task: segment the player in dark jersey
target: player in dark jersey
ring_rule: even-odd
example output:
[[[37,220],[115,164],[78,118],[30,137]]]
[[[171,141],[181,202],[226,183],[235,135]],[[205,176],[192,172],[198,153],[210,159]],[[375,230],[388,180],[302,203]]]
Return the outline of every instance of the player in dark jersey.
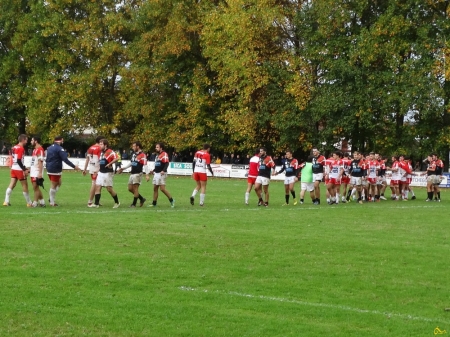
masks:
[[[120,204],[117,194],[114,190],[113,187],[114,170],[113,165],[118,159],[116,154],[113,150],[108,147],[109,143],[106,139],[102,139],[99,143],[101,148],[101,152],[99,160],[100,168],[96,180],[95,202],[88,207],[94,208],[98,208],[100,203],[101,193],[102,188],[105,187],[114,200],[114,204],[113,208],[118,208]]]
[[[315,192],[315,197],[314,204],[319,206],[320,202],[320,182],[322,182],[324,175],[324,170],[325,160],[326,160],[324,156],[320,154],[320,151],[316,148],[315,148],[311,151],[313,152],[312,165],[313,176]]]
[[[353,159],[351,163],[349,168],[350,182],[350,186],[348,191],[346,201],[350,201],[353,194],[356,192],[358,193],[358,202],[362,205],[362,189],[361,191],[362,181],[366,175],[366,170],[364,161],[361,155],[358,151],[355,151],[353,155]]]
[[[153,180],[153,203],[147,207],[156,207],[158,196],[159,189],[168,199],[173,209],[175,206],[175,201],[172,197],[170,193],[166,188],[166,181],[169,164],[169,158],[168,154],[164,150],[164,144],[160,142],[156,144],[155,149],[157,155],[155,158],[155,165],[154,169],[151,173],[154,175]],[[147,181],[149,180],[149,176],[147,174]]]
[[[274,173],[274,175],[281,174],[279,173],[285,172],[285,179],[284,183],[285,189],[285,202],[282,206],[289,205],[290,192],[292,194],[293,200],[293,204],[297,206],[297,201],[294,186],[296,181],[298,181],[299,168],[299,164],[297,159],[293,158],[291,150],[287,150],[286,153],[285,159],[280,170],[280,171]]]
[[[258,202],[258,206],[265,205],[263,206],[268,207],[269,201],[269,193],[268,189],[272,170],[275,168],[275,163],[270,155],[268,156],[265,148],[261,146],[260,150],[259,167],[258,175],[255,182],[255,191],[257,195],[259,200]],[[265,197],[265,201],[263,201],[262,194],[263,190]]]
[[[133,152],[130,163],[126,166],[118,169],[116,173],[120,174],[126,169],[131,168],[131,174],[128,183],[128,191],[133,194],[133,201],[129,208],[135,208],[138,200],[140,201],[140,207],[142,207],[147,199],[140,195],[139,188],[142,181],[143,173],[149,174],[148,173],[147,158],[146,154],[142,150],[142,144],[138,141],[132,144],[132,148]]]

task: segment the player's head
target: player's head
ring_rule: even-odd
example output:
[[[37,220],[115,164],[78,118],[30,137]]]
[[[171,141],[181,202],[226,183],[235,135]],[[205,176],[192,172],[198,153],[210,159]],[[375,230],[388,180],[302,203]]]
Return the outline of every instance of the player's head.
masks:
[[[96,144],[100,144],[98,143],[103,139],[105,138],[102,136],[97,136],[95,140]]]
[[[158,142],[157,144],[156,142],[155,149],[157,153],[161,153],[164,149],[164,144],[162,142]]]
[[[41,143],[41,137],[36,135],[37,136],[33,136],[31,140],[31,145],[35,146],[36,144],[40,145]]]
[[[292,157],[292,151],[289,149],[287,149],[285,153],[285,155],[287,159],[291,159]]]
[[[99,142],[100,147],[101,145],[102,150],[106,150],[108,148],[109,144],[108,140],[106,139],[101,139]]]
[[[210,149],[210,144],[206,143],[203,145],[203,150],[208,151],[209,153]]]
[[[20,134],[18,137],[18,142],[22,144],[26,144],[28,140],[28,136],[25,134]]]
[[[132,143],[132,148],[134,152],[137,152],[141,150],[142,146],[141,142],[137,141]]]
[[[361,156],[360,152],[356,151],[354,151],[353,154],[353,158],[356,159],[360,159],[361,157]]]
[[[64,140],[62,136],[57,136],[54,138],[54,142],[60,144],[62,144]]]
[[[260,156],[265,156],[267,151],[265,147],[260,147],[259,152]]]
[[[312,151],[313,155],[316,156],[320,154],[320,152],[317,148],[313,148]]]

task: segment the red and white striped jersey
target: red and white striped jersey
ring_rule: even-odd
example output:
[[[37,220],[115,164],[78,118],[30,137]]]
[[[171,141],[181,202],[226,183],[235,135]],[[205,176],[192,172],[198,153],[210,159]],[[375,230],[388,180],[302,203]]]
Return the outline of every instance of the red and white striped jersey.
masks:
[[[195,153],[194,158],[194,172],[203,173],[207,174],[207,167],[210,163],[210,155],[207,151],[201,150],[200,150]]]
[[[30,170],[30,177],[34,177],[35,178],[39,176],[39,174],[40,174],[44,173],[39,171],[39,164],[40,160],[42,163],[44,162],[45,158],[44,154],[44,150],[42,146],[38,146],[40,147],[34,149],[32,155],[31,165]],[[43,163],[42,165],[41,167],[43,168]]]

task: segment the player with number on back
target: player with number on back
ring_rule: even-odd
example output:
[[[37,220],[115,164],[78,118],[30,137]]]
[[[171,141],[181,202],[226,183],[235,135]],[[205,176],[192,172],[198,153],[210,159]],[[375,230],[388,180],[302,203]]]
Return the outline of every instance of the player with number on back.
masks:
[[[206,192],[207,178],[207,169],[209,170],[212,176],[214,176],[213,171],[210,164],[211,161],[210,156],[210,144],[205,143],[202,150],[197,151],[194,156],[193,167],[193,178],[196,182],[196,185],[190,198],[191,205],[194,205],[195,198],[196,194],[200,191],[200,206],[204,206],[205,196]]]

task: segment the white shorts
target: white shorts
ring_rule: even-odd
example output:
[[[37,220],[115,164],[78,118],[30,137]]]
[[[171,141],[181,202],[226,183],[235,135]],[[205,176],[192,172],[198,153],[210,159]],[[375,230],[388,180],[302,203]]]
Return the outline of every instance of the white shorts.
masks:
[[[314,185],[313,181],[312,183],[301,182],[301,190],[304,190],[310,192],[314,191]]]
[[[379,176],[377,181],[377,185],[384,185],[382,184],[386,183],[386,177],[384,176]]]
[[[166,181],[167,173],[161,174],[163,173],[154,173],[153,182],[152,180],[153,185],[159,186],[166,185]]]
[[[139,174],[131,174],[129,178],[128,184],[131,185],[140,185],[142,181],[142,173],[137,173]]]
[[[256,179],[255,183],[260,184],[264,186],[265,186],[269,185],[270,181],[270,179],[265,177],[260,176],[259,175]]]
[[[362,177],[355,177],[351,176],[350,180],[350,184],[354,186],[358,186],[362,185]]]
[[[113,172],[109,172],[105,173],[99,172],[96,179],[96,185],[98,185],[104,187],[112,187],[113,185],[113,180],[114,174]]]
[[[316,181],[322,181],[323,179],[323,173],[313,173],[313,179],[314,183]]]
[[[290,185],[291,183],[295,183],[295,178],[297,177],[293,176],[291,177],[285,177],[284,184],[285,185]]]
[[[436,175],[430,175],[428,176],[427,177],[427,182],[428,182],[434,185],[439,185],[441,181],[440,176]]]

